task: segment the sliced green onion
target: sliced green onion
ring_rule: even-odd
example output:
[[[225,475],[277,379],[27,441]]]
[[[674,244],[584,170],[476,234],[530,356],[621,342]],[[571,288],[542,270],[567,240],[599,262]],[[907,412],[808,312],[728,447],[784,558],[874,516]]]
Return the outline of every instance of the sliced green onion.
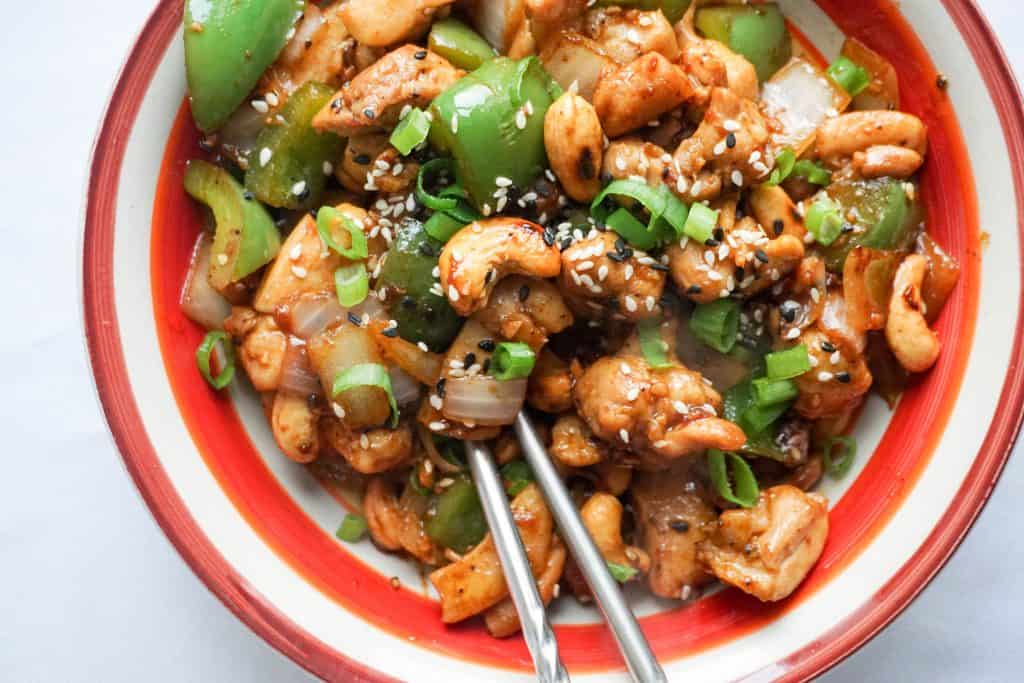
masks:
[[[608,561],[606,563],[609,572],[616,581],[620,583],[626,583],[638,574],[638,570],[632,567]]]
[[[694,203],[690,209],[689,214],[684,226],[683,231],[686,235],[702,244],[711,239],[718,222],[719,215],[719,211],[713,210],[701,203]]]
[[[491,374],[499,380],[510,380],[528,377],[532,371],[535,361],[535,354],[529,345],[521,342],[502,342],[497,345],[492,355]]]
[[[364,516],[350,513],[346,515],[336,532],[336,537],[343,541],[351,543],[357,542],[363,538],[367,531],[368,527],[366,519]]]
[[[808,372],[812,368],[806,345],[801,344],[785,350],[767,354],[765,358],[765,364],[767,377],[772,380],[791,379]]]
[[[364,301],[368,294],[369,288],[369,279],[365,267],[361,261],[337,268],[334,275],[337,298],[340,304],[345,307],[352,307]]]
[[[332,388],[332,397],[336,397],[352,388],[367,386],[379,388],[385,392],[391,409],[391,427],[397,427],[399,412],[393,392],[389,374],[385,366],[375,363],[366,363],[353,366],[342,372],[335,378]]]
[[[866,70],[845,56],[841,56],[829,66],[827,74],[853,98],[865,90],[871,83],[871,77]]]
[[[718,493],[723,499],[746,508],[754,507],[757,503],[759,498],[759,487],[755,476],[746,460],[734,453],[724,453],[720,450],[712,449],[707,452],[709,472],[710,478]]]
[[[534,481],[534,476],[532,470],[527,462],[521,459],[516,459],[507,463],[500,468],[501,477],[506,481],[506,491],[509,496],[516,496],[526,488],[530,483]]]
[[[711,303],[697,305],[691,315],[689,322],[689,328],[692,334],[701,342],[722,353],[729,353],[736,343],[740,314],[740,305],[737,301],[726,299],[720,299]]]
[[[234,349],[229,335],[221,330],[214,330],[207,333],[196,351],[196,361],[201,374],[207,383],[214,388],[220,390],[227,386],[232,380],[235,374]],[[215,348],[220,342],[224,357],[224,366],[215,378],[211,375],[210,360]]]
[[[668,345],[663,339],[660,332],[661,322],[657,320],[644,320],[638,324],[638,335],[642,353],[649,366],[654,369],[662,369],[674,366],[668,355]]]
[[[789,379],[777,379],[761,378],[753,381],[752,385],[754,394],[755,405],[759,407],[770,407],[793,400],[799,395],[799,391],[795,383]]]
[[[663,196],[664,204],[664,208],[659,220],[667,223],[675,233],[677,237],[681,237],[684,233],[690,210],[688,206],[674,195],[665,184],[659,187],[659,193]]]
[[[417,108],[413,108],[401,119],[390,136],[389,143],[403,155],[407,155],[416,147],[426,140],[430,129],[431,123],[425,112]]]
[[[789,401],[770,405],[763,405],[756,403],[748,407],[741,415],[738,424],[747,435],[757,435],[763,433],[784,415],[792,405]]]
[[[723,397],[723,415],[726,420],[739,424],[742,415],[749,409],[753,402],[752,389],[752,379],[748,378],[738,383],[726,391]]]
[[[421,484],[418,476],[419,468],[415,466],[410,470],[409,479],[409,485],[416,495],[426,496],[431,493],[430,489]]]
[[[591,212],[601,212],[604,200],[610,195],[614,195],[629,198],[638,202],[651,214],[652,218],[660,216],[664,213],[665,196],[656,189],[643,182],[621,179],[612,181],[604,188],[592,202],[591,207]]]
[[[794,165],[792,170],[793,174],[806,178],[810,183],[822,186],[830,185],[832,173],[819,164],[809,160],[800,160]]]
[[[447,213],[442,211],[437,211],[430,216],[424,224],[424,229],[428,235],[437,240],[445,243],[467,224],[451,216]]]
[[[425,180],[438,174],[446,169],[454,183],[454,162],[447,158],[437,158],[426,162],[421,167],[417,178],[416,191],[417,200],[426,207],[435,211],[445,211],[457,208],[459,201],[457,197],[447,195],[443,189],[438,195],[431,195],[424,187]]]
[[[627,208],[619,208],[605,219],[606,226],[621,236],[630,245],[643,250],[649,250],[655,248],[659,242],[654,232],[649,232],[646,226],[633,216]]]
[[[844,222],[841,213],[841,207],[834,201],[826,197],[821,197],[811,205],[806,214],[805,223],[807,228],[812,234],[817,242],[824,246],[829,246],[838,238],[841,233]]]
[[[852,437],[846,436],[836,436],[829,439],[825,444],[823,452],[823,461],[826,471],[834,478],[839,479],[845,476],[851,468],[855,460],[857,449],[856,441]],[[839,457],[833,460],[833,450],[837,445],[841,447],[843,454]]]
[[[319,209],[316,218],[317,230],[322,240],[328,247],[346,258],[353,260],[365,259],[368,255],[368,246],[366,237],[360,225],[346,214],[330,206],[325,206]],[[333,239],[333,228],[339,224],[350,234],[350,247],[344,248]]]
[[[777,185],[786,180],[793,171],[796,163],[796,154],[792,149],[787,147],[782,150],[776,155],[775,162],[775,166],[772,171],[766,184],[773,186]]]

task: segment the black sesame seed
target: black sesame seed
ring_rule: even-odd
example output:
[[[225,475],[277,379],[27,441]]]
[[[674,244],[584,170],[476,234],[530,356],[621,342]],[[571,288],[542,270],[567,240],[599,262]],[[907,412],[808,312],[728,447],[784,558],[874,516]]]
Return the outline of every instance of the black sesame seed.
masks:
[[[948,88],[949,84],[948,78],[943,74],[939,73],[936,79],[936,86],[941,90],[945,90]]]
[[[546,245],[550,247],[554,245],[556,237],[556,232],[554,228],[550,226],[546,226],[543,232],[543,238]]]
[[[520,302],[525,302],[530,294],[530,287],[525,284],[519,288],[518,293],[518,297]]]
[[[663,272],[668,272],[669,268],[668,266],[659,262],[656,262],[649,265],[652,270]]]
[[[755,257],[763,263],[769,263],[769,258],[765,252],[759,248],[755,250]]]
[[[491,359],[487,358],[482,362],[481,369],[482,373],[486,374],[490,367],[491,363]]]
[[[686,289],[686,294],[691,295],[698,295],[702,293],[702,288],[698,285],[691,285]]]
[[[705,241],[704,245],[710,248],[714,248],[718,247],[721,243],[720,241],[712,237]]]
[[[745,276],[745,270],[741,267],[737,267],[734,272],[734,279],[738,282],[744,281]]]
[[[617,252],[607,252],[606,255],[608,258],[615,262],[620,263],[626,260],[626,257]]]
[[[779,307],[780,314],[785,321],[790,323],[794,321],[800,309],[800,305],[793,301],[784,301]]]
[[[773,230],[776,236],[780,236],[783,231],[785,226],[783,219],[775,219],[773,222]]]
[[[852,380],[851,375],[847,372],[840,372],[835,375],[835,377],[840,383],[849,384]]]
[[[484,339],[478,342],[478,348],[486,352],[493,352],[496,347],[494,340],[490,339]]]
[[[416,306],[416,300],[409,296],[404,296],[401,301],[401,307],[408,309],[414,309]]]
[[[390,328],[385,328],[382,332],[383,335],[390,338],[394,338],[398,336],[398,329],[395,327],[388,327]]]
[[[203,137],[205,138],[200,139],[199,144],[200,149],[208,153],[213,152],[215,148],[213,143],[210,139]]]
[[[735,147],[737,143],[735,134],[730,131],[726,137],[726,144],[729,149],[731,149]]]
[[[362,321],[359,316],[355,315],[356,314],[350,312],[347,315],[348,320],[353,324],[357,326],[362,326]]]
[[[421,60],[425,59],[427,55],[427,51],[425,50],[421,50],[414,53],[414,55],[415,59],[420,60]]]
[[[466,369],[473,365],[476,361],[476,356],[474,352],[470,352],[466,354],[463,360],[464,366]]]
[[[438,396],[443,399],[445,396],[445,389],[446,379],[442,378],[437,381],[435,388],[435,391]]]
[[[569,248],[572,244],[572,237],[565,237],[559,245],[560,249],[563,251]]]
[[[427,242],[423,242],[419,245],[418,249],[421,254],[426,257],[431,257],[436,256],[433,246]]]
[[[821,348],[824,352],[828,353],[832,353],[836,351],[836,347],[831,343],[827,341],[821,341]]]
[[[485,285],[489,285],[494,278],[496,272],[492,269],[487,272],[485,276],[485,282],[484,280]]]
[[[366,165],[370,163],[370,159],[369,155],[364,153],[360,153],[354,157],[355,163],[362,165]]]
[[[253,193],[247,190],[243,192],[243,196],[244,200],[249,201],[253,201],[254,197]]]
[[[725,234],[724,230],[720,225],[714,229],[713,234],[714,239],[718,241],[718,242],[722,242],[725,238]]]
[[[678,519],[670,522],[669,527],[673,530],[679,533],[686,533],[690,527],[689,523],[685,520]]]
[[[363,110],[364,117],[371,120],[375,119],[376,113],[372,108],[367,108]]]
[[[845,233],[844,234],[853,232],[855,230],[855,226],[849,223],[844,223],[841,228],[841,233]]]

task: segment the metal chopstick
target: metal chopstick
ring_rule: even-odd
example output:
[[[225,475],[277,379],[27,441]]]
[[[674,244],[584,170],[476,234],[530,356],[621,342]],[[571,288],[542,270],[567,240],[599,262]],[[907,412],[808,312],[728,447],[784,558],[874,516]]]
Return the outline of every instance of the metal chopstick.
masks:
[[[516,418],[515,430],[524,454],[545,497],[565,541],[594,595],[596,601],[611,629],[633,679],[642,683],[663,682],[667,679],[616,582],[610,574],[603,558],[586,529],[560,477],[527,414],[521,411]]]
[[[547,617],[526,553],[514,522],[503,485],[488,448],[483,443],[466,441],[465,446],[466,454],[489,527],[492,534],[509,590],[519,616],[523,632],[540,683],[564,683],[570,680],[561,660],[556,639]]]

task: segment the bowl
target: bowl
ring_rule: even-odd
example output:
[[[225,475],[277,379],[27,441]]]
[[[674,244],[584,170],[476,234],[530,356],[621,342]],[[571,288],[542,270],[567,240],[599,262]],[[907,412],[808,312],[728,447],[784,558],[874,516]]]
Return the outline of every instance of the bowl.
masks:
[[[315,675],[334,680],[531,680],[530,660],[523,639],[493,640],[477,622],[446,628],[422,577],[410,563],[377,551],[370,543],[344,545],[332,535],[348,504],[345,491],[328,485],[278,453],[253,391],[237,387],[225,397],[207,389],[194,367],[194,351],[203,333],[178,310],[178,293],[201,217],[181,189],[184,160],[200,152],[186,103],[179,0],[161,0],[144,26],[119,76],[97,137],[87,191],[83,247],[85,331],[98,394],[127,469],[168,538],[211,591],[261,637]],[[852,475],[823,487],[832,502],[831,533],[821,560],[797,593],[782,603],[765,606],[733,590],[716,591],[687,606],[631,594],[641,624],[670,677],[705,681],[742,679],[801,680],[818,674],[852,652],[899,614],[946,562],[982,508],[1009,454],[1024,414],[1024,354],[1020,324],[1024,198],[1024,111],[1013,75],[980,11],[970,0],[904,1],[898,9],[887,0],[788,0],[781,3],[799,39],[834,58],[844,35],[856,36],[891,60],[899,72],[905,108],[929,123],[931,148],[920,186],[935,237],[963,264],[962,278],[936,325],[945,350],[936,366],[905,394],[893,412],[877,399],[868,403],[856,432],[862,451]],[[594,611],[563,600],[551,611],[565,662],[578,680],[627,680],[614,642]]]

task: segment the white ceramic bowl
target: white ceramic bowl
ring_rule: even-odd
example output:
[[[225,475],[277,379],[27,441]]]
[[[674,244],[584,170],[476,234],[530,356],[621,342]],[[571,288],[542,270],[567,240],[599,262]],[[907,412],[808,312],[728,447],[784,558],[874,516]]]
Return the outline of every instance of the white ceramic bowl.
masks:
[[[97,138],[88,190],[83,257],[86,331],[99,395],[128,469],[168,537],[211,590],[257,633],[307,669],[327,679],[530,681],[529,657],[521,640],[492,641],[479,625],[444,628],[436,605],[411,564],[376,551],[370,544],[343,545],[332,537],[344,509],[306,470],[285,460],[273,443],[253,392],[235,388],[229,401],[208,391],[194,370],[193,352],[202,333],[177,311],[177,294],[199,218],[181,190],[182,163],[199,152],[184,101],[185,85],[180,30],[180,0],[160,1],[126,61]],[[923,117],[931,126],[931,148],[921,187],[935,236],[963,263],[963,277],[937,326],[945,347],[940,363],[890,412],[879,402],[869,403],[856,433],[862,451],[852,477],[824,485],[833,504],[832,533],[820,564],[795,595],[780,605],[764,606],[733,591],[721,591],[686,607],[632,595],[644,627],[671,678],[691,680],[804,679],[834,664],[887,624],[925,585],[954,550],[985,502],[1016,437],[1022,414],[1024,361],[1020,326],[1022,181],[1024,113],[1013,77],[985,21],[970,0],[903,0],[898,11],[885,0],[783,0],[782,6],[793,23],[827,58],[837,54],[844,32],[857,36],[892,60],[900,72],[905,108]],[[615,647],[595,614],[563,600],[553,612],[564,657],[576,680],[626,680]],[[936,86],[937,68],[950,83],[947,91]]]

